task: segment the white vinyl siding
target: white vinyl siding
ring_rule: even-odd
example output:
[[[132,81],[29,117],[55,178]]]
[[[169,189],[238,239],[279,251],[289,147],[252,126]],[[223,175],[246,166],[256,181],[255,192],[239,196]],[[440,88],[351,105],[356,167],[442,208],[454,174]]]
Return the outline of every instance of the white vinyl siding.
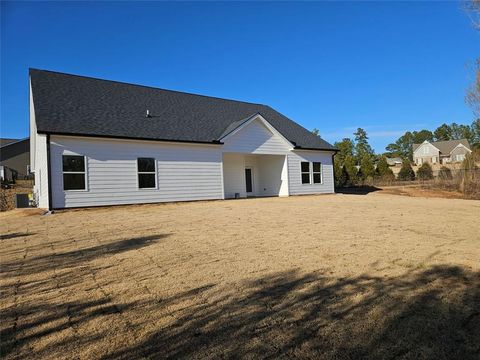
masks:
[[[51,136],[52,189],[53,193],[53,208],[60,208],[125,204],[148,203],[174,201],[220,199],[223,198],[222,185],[222,156],[219,146],[187,144],[175,144],[146,141],[136,141],[79,137]],[[78,192],[63,191],[62,166],[62,155],[65,154],[80,154],[86,156],[88,191]],[[155,158],[157,173],[157,189],[138,189],[137,161],[138,157],[146,157]]]
[[[34,174],[35,178],[33,192],[39,208],[49,208],[48,200],[49,202],[48,191],[48,174],[47,151],[47,136],[42,134],[38,134],[37,131],[35,117],[34,105],[31,88],[31,83],[30,86],[29,102],[30,108],[29,114],[30,116],[30,160],[31,170]]]
[[[332,153],[327,151],[293,151],[287,156],[288,163],[289,191],[290,195],[312,194],[319,193],[334,193],[333,169],[332,158]],[[316,183],[302,184],[301,175],[301,162],[321,162],[322,183]],[[312,164],[310,164],[310,172],[312,169]]]
[[[49,189],[48,184],[48,173],[47,150],[47,136],[40,134],[34,134],[35,140],[35,178],[34,193],[38,202],[37,206],[40,208],[49,208],[49,198],[48,193]]]
[[[224,184],[225,198],[234,198],[236,193],[238,193],[240,197],[246,197],[245,174],[245,162],[244,155],[240,154],[223,154],[223,174]]]
[[[237,132],[226,138],[222,147],[223,152],[256,154],[286,154],[290,148],[284,139],[277,134],[272,133],[261,121],[257,119],[248,124]]]

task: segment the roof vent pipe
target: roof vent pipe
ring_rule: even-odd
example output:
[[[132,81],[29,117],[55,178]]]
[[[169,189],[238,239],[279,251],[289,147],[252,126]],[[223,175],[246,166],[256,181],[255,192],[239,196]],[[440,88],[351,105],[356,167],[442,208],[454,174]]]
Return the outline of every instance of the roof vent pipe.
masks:
[[[151,116],[149,111],[147,108],[146,113],[146,118],[150,118]]]

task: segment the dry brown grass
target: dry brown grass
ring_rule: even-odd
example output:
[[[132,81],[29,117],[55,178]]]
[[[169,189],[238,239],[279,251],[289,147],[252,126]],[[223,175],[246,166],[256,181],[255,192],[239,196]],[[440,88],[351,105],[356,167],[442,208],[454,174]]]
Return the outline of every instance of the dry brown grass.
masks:
[[[392,358],[427,359],[478,359],[480,352],[480,201],[416,198],[374,193],[365,196],[345,195],[313,196],[121,207],[62,212],[49,216],[13,211],[0,214],[1,243],[1,325],[2,359],[47,358],[55,359],[94,358],[117,359],[147,358],[290,357],[331,359]]]

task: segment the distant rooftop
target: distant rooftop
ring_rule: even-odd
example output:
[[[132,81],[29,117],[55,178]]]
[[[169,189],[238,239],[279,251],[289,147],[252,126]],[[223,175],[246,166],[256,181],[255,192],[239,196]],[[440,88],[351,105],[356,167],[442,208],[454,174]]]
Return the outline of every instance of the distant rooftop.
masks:
[[[440,141],[436,142],[428,142],[440,150],[440,153],[445,154],[449,154],[454,148],[460,144],[461,144],[468,148],[469,149],[471,149],[470,145],[467,139],[461,139],[457,140]],[[413,151],[415,151],[421,144],[413,144]]]
[[[16,142],[22,139],[3,138],[0,138],[0,147],[4,146],[8,144]]]

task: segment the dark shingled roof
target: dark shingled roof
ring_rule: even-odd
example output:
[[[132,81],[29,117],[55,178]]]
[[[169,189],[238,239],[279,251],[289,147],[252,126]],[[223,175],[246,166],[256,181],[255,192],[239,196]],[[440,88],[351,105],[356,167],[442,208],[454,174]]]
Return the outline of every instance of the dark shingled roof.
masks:
[[[20,141],[20,139],[3,138],[0,138],[0,147],[6,146],[6,145]]]
[[[253,115],[259,113],[286,138],[298,147],[314,149],[334,150],[333,146],[273,109],[265,105],[223,99],[149,87],[42,70],[30,69],[30,74],[37,129],[39,133],[82,135],[192,142],[217,142],[224,135]],[[150,111],[151,117],[146,117],[146,109]]]

